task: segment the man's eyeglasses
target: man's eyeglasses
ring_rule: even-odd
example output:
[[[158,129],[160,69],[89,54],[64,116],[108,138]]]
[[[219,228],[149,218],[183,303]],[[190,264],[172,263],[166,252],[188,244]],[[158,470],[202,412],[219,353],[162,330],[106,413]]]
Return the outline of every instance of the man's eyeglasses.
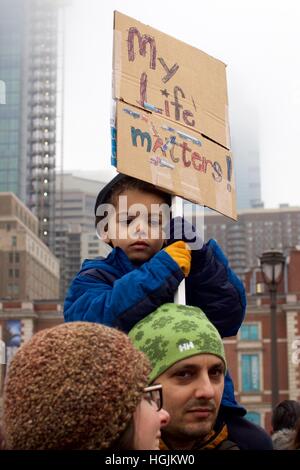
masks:
[[[151,386],[147,387],[146,386],[143,390],[144,398],[152,405],[154,404],[159,412],[162,408],[163,404],[162,386],[163,385],[159,384]]]

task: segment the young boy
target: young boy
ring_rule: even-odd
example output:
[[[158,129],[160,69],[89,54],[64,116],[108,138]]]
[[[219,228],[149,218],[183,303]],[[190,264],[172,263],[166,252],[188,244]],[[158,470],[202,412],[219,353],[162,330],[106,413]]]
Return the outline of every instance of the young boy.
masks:
[[[64,313],[65,321],[88,321],[102,323],[128,332],[136,323],[163,304],[173,301],[174,295],[182,279],[186,276],[186,301],[188,305],[198,306],[203,310],[222,336],[231,336],[236,334],[244,318],[246,304],[245,291],[242,283],[229,267],[228,262],[220,248],[213,239],[196,250],[190,251],[183,234],[183,240],[177,240],[173,235],[166,241],[162,228],[163,218],[159,206],[169,207],[171,202],[170,195],[159,190],[153,185],[119,173],[111,182],[100,191],[95,204],[96,225],[101,233],[101,237],[110,252],[104,259],[85,260],[81,270],[76,276],[70,287],[65,300]],[[137,213],[131,209],[134,204],[139,204]]]

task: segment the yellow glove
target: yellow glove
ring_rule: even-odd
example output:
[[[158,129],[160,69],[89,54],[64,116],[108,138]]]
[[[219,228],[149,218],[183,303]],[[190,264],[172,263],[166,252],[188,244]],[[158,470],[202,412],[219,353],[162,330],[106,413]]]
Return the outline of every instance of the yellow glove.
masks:
[[[165,248],[165,250],[179,266],[181,268],[183,272],[185,277],[187,277],[190,271],[191,265],[191,254],[190,249],[189,249],[187,244],[183,241],[177,241]]]

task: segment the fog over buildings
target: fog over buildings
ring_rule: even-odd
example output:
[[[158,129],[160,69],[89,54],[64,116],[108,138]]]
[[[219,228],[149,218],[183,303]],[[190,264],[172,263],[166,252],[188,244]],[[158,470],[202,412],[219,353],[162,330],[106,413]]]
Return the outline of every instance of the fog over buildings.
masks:
[[[269,1],[247,0],[241,2],[234,0],[213,0],[209,2],[202,0],[187,0],[179,15],[172,1],[168,0],[141,4],[135,0],[113,0],[109,2],[75,0],[66,7],[66,18],[65,137],[65,169],[82,168],[96,170],[110,168],[110,140],[109,125],[111,102],[111,82],[113,27],[113,13],[115,9],[198,48],[227,64],[228,94],[232,144],[235,159],[236,173],[241,179],[240,188],[249,176],[240,175],[243,165],[241,159],[257,160],[258,154],[260,161],[260,179],[251,165],[251,178],[254,184],[261,180],[261,194],[257,193],[249,197],[263,200],[266,207],[275,207],[284,202],[294,205],[300,205],[300,193],[296,190],[300,168],[298,136],[298,124],[300,120],[300,57],[297,50],[300,39],[300,5],[294,0],[283,1],[275,0],[270,8]]]

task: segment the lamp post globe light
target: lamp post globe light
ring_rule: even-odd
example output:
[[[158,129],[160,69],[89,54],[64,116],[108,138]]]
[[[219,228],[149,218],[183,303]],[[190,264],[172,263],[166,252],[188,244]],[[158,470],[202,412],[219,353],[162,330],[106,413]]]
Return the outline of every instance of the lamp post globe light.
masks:
[[[271,324],[271,361],[272,393],[272,408],[273,410],[279,400],[278,373],[277,348],[277,323],[276,319],[277,307],[277,289],[283,275],[285,262],[285,257],[282,252],[275,250],[272,250],[265,252],[261,255],[260,260],[261,270],[264,283],[267,285],[270,294]]]

